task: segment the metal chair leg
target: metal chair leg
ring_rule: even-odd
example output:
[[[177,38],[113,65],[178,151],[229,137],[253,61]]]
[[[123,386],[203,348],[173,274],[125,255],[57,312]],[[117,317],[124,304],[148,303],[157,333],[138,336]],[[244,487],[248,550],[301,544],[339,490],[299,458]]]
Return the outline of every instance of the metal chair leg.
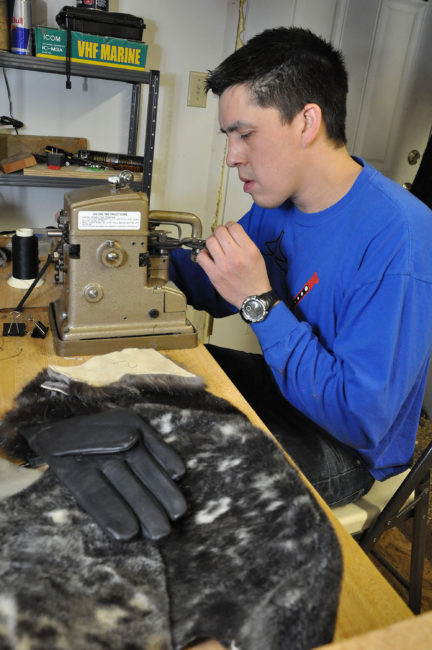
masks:
[[[430,473],[429,471],[426,477],[415,493],[421,495],[414,508],[411,557],[409,587],[409,606],[415,614],[419,614],[421,610],[422,590],[427,527],[427,517],[429,497]]]
[[[429,444],[404,481],[369,529],[365,531],[358,541],[365,552],[371,552],[386,566],[402,585],[408,588],[408,595],[409,607],[415,614],[419,614],[421,610],[421,604],[427,525],[427,518],[431,475],[432,455],[432,443]],[[374,547],[384,530],[390,529],[408,518],[413,518],[413,525],[409,583],[375,551]],[[409,496],[415,489],[415,497],[412,502],[404,506]]]

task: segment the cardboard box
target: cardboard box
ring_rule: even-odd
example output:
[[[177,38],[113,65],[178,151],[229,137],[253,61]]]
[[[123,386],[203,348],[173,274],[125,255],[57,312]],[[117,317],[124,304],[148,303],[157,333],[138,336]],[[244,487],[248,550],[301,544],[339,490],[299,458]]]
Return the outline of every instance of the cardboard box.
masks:
[[[141,42],[115,38],[99,36],[71,31],[71,61],[82,63],[134,70],[144,70],[147,56],[147,44]],[[42,27],[34,27],[35,52],[37,57],[61,60],[66,60],[67,30]]]

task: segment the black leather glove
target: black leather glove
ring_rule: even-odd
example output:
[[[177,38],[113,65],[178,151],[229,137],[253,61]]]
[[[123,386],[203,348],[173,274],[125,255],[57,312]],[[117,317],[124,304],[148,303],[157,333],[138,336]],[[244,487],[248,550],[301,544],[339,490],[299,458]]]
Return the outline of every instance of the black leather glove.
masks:
[[[140,534],[154,541],[158,540],[170,532],[170,519],[175,520],[185,513],[187,505],[185,499],[173,480],[181,477],[185,471],[184,463],[176,451],[164,442],[149,424],[132,410],[119,408],[87,416],[79,416],[40,425],[25,427],[20,430],[30,446],[50,467],[60,480],[72,493],[81,507],[107,532],[120,541],[128,541]]]

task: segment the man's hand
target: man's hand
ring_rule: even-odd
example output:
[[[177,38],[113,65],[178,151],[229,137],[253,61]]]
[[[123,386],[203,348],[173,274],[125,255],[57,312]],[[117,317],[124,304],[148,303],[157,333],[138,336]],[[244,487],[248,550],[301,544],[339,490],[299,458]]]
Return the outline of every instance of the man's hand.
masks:
[[[218,226],[212,235],[206,241],[206,248],[198,253],[197,262],[203,269],[216,289],[223,298],[238,308],[240,308],[245,298],[251,295],[263,293],[269,291],[271,287],[266,268],[264,259],[260,251],[241,226],[235,222],[230,222],[225,226]]]
[[[155,430],[132,410],[118,408],[87,416],[78,416],[45,424],[23,427],[20,432],[30,446],[50,467],[60,480],[72,493],[81,507],[107,532],[117,540],[126,542],[140,534],[154,541],[158,540],[170,532],[170,520],[176,520],[185,513],[187,506],[186,501],[174,481],[185,473],[185,466],[177,452],[163,441]]]

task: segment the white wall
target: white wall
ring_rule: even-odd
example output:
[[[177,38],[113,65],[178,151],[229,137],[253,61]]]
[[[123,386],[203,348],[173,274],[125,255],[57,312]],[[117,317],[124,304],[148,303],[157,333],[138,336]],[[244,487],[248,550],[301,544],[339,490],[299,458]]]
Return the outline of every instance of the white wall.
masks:
[[[214,67],[234,48],[238,0],[111,0],[109,9],[143,17],[146,24],[143,39],[149,46],[146,68],[161,70],[157,130],[151,202],[151,208],[194,212],[204,221],[204,232],[208,234],[214,215],[219,177],[210,172],[210,158],[214,152],[213,141],[217,129],[217,100],[209,94],[206,109],[187,106],[188,78],[190,70],[205,71]],[[14,116],[26,125],[19,133],[35,135],[55,135],[87,137],[91,149],[126,153],[127,149],[130,103],[130,85],[116,82],[72,77],[72,90],[66,90],[63,76],[12,70],[5,71],[10,84]],[[22,226],[44,226],[52,224],[55,212],[63,205],[63,189],[0,187],[0,230]],[[55,16],[65,4],[64,0],[33,0],[33,23],[57,28]],[[145,126],[147,87],[144,85],[138,154],[142,155]],[[10,115],[4,79],[0,76],[0,115]]]

